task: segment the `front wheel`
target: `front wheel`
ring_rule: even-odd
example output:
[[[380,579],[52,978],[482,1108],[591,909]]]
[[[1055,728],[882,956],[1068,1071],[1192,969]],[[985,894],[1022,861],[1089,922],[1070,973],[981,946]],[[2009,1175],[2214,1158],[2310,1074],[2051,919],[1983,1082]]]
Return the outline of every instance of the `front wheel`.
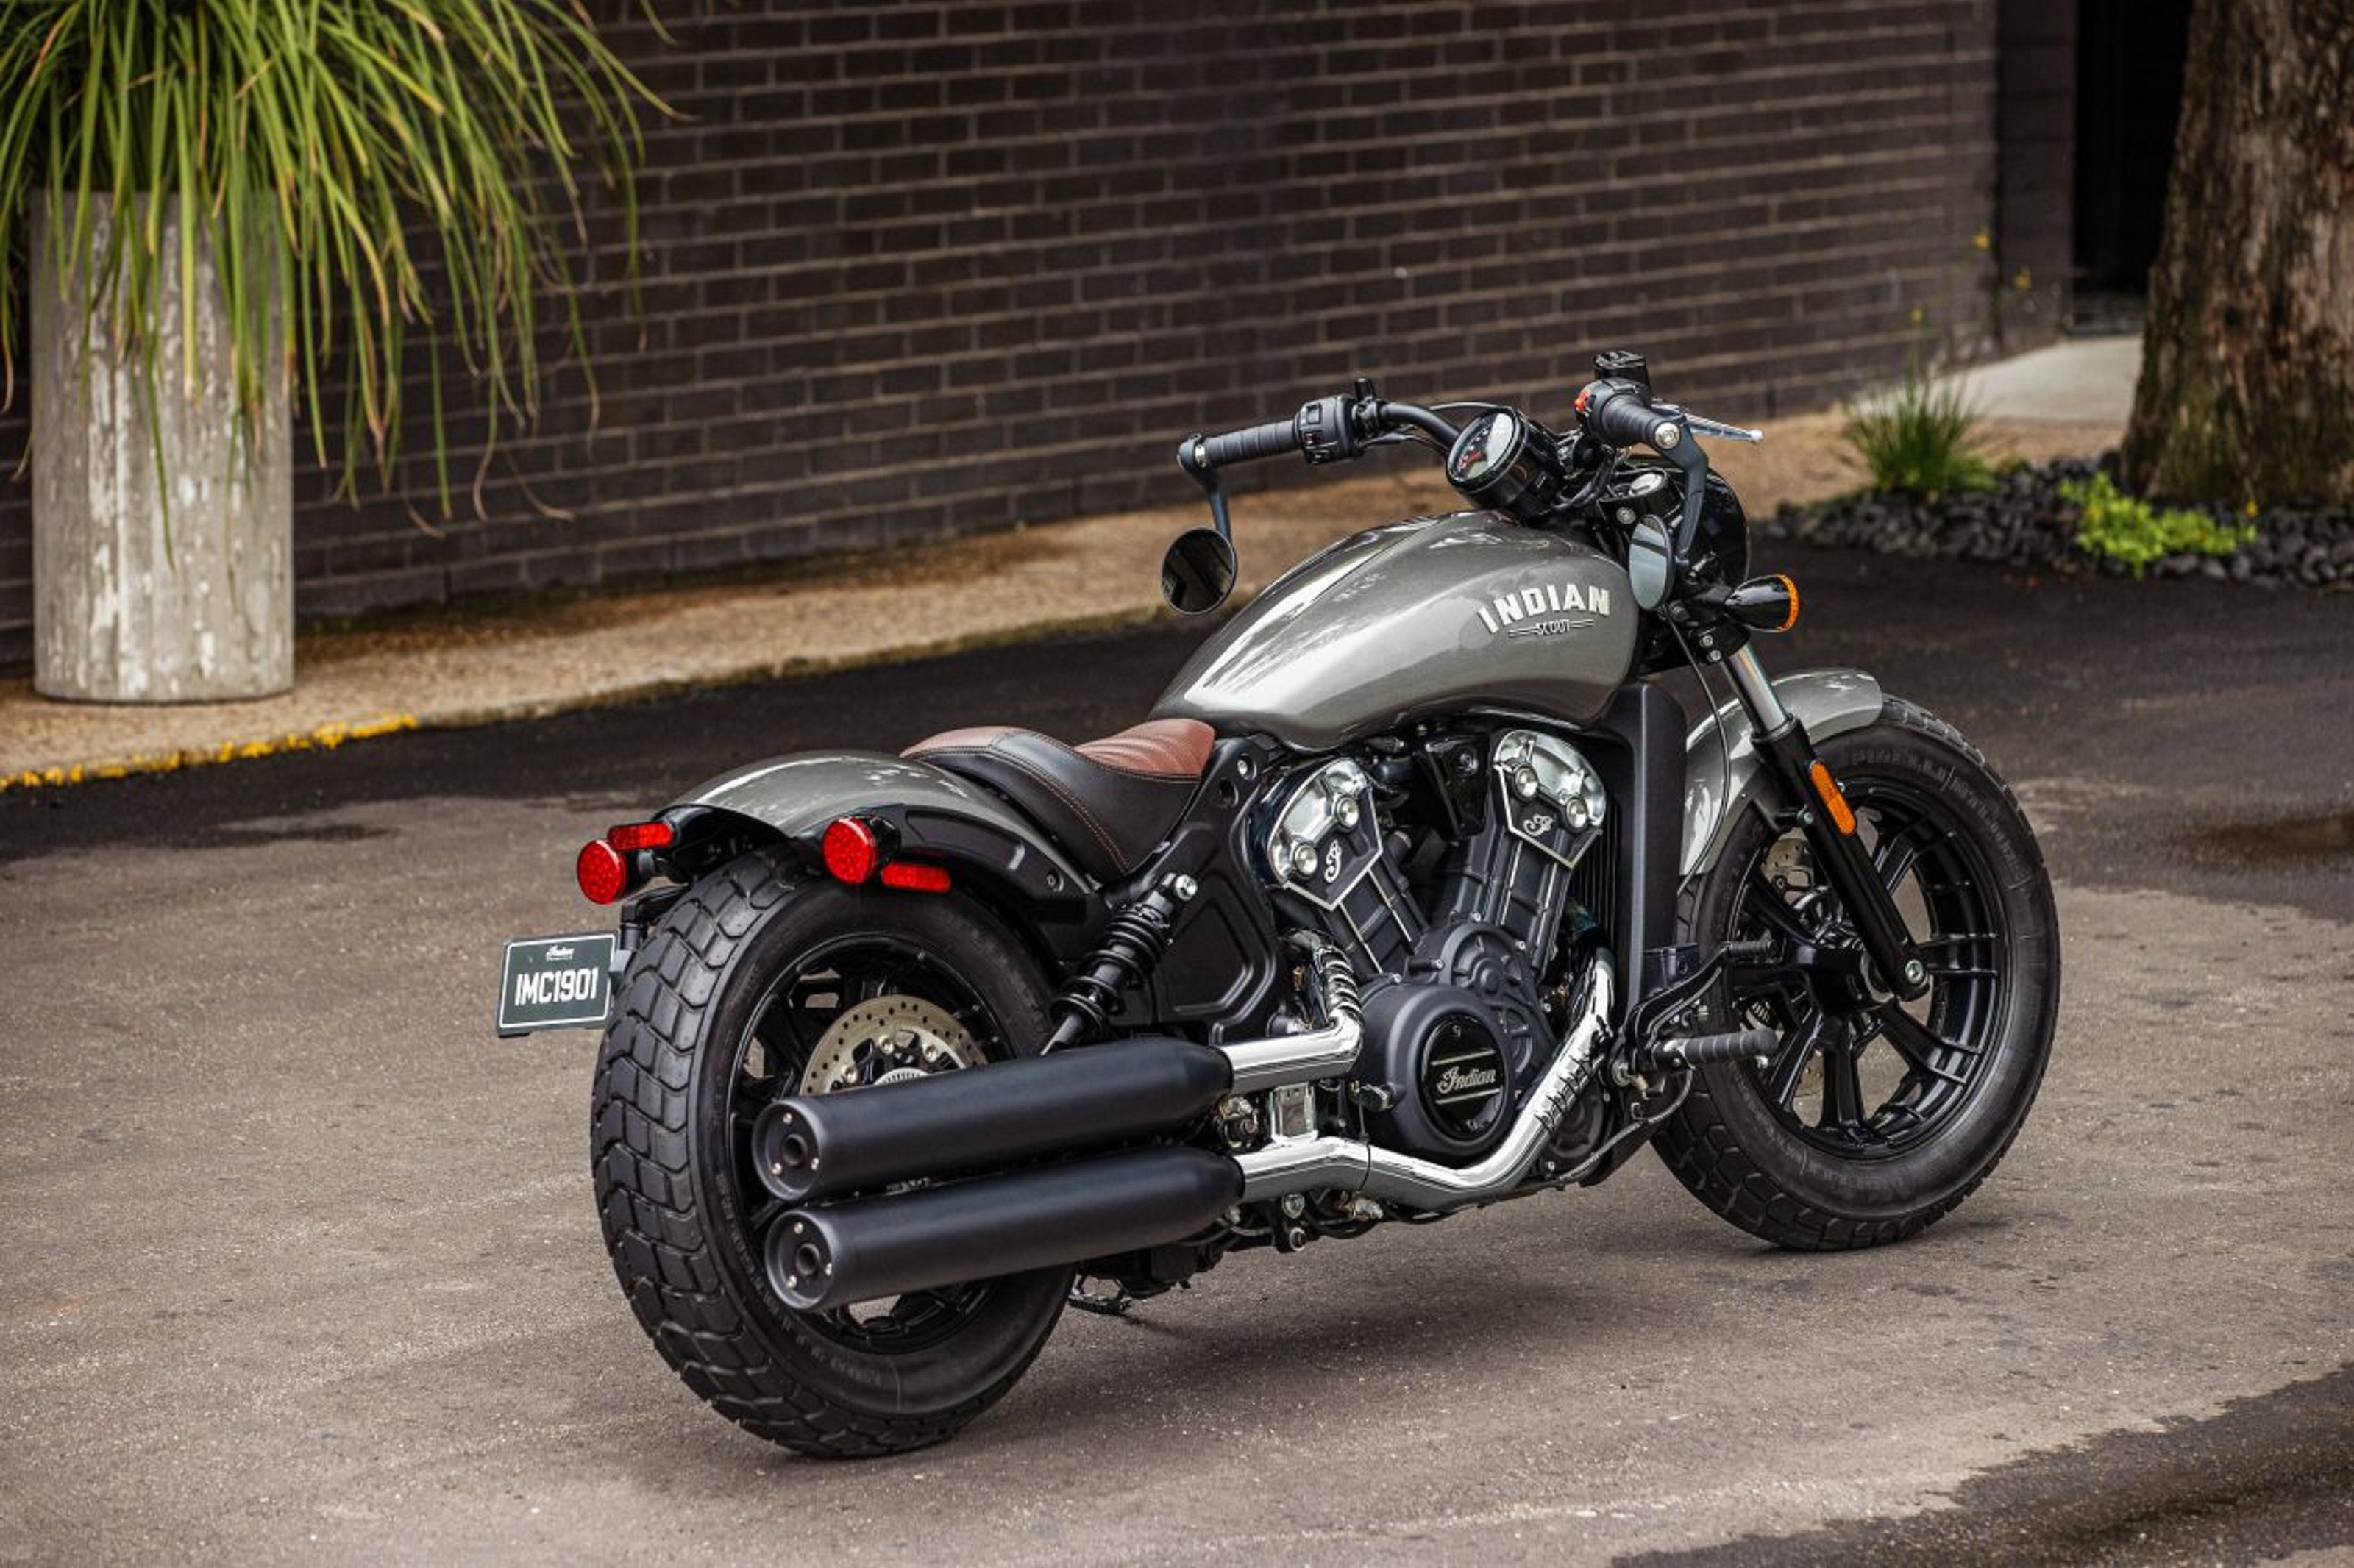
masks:
[[[591,1118],[596,1188],[608,1247],[624,1291],[656,1347],[695,1393],[750,1432],[813,1457],[864,1457],[900,1452],[946,1439],[1005,1393],[1033,1361],[1059,1316],[1073,1275],[1047,1269],[808,1314],[789,1309],[769,1282],[763,1261],[766,1231],[787,1206],[769,1194],[751,1166],[753,1119],[772,1100],[960,1069],[1034,1050],[1045,1034],[1049,993],[1036,966],[988,912],[953,897],[862,890],[799,876],[779,851],[744,854],[701,880],[668,910],[627,969],[599,1065]]]
[[[1867,983],[1855,931],[1797,831],[1780,832],[1758,811],[1746,812],[1685,902],[1686,939],[1707,948],[1732,941],[1775,943],[1778,959],[1729,979],[1716,1003],[1731,1020],[1710,1027],[1767,1027],[1780,1044],[1766,1060],[1704,1067],[1656,1140],[1671,1171],[1706,1205],[1744,1230],[1786,1247],[1830,1250],[1879,1245],[1912,1236],[1960,1203],[1992,1171],[2020,1129],[2039,1087],[2053,1034],[2061,969],[2051,883],[2031,830],[2009,790],[1961,734],[1920,708],[1892,697],[1875,723],[1818,746],[1856,813],[1859,832],[1932,978],[1931,991],[1914,1002],[1876,998]]]

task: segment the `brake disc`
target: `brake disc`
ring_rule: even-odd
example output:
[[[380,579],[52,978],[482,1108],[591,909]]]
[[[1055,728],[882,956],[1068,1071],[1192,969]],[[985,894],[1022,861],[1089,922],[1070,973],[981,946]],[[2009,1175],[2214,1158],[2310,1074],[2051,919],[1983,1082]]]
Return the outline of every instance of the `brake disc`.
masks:
[[[969,1032],[945,1009],[917,996],[896,993],[860,1003],[840,1015],[821,1037],[801,1078],[799,1093],[820,1094],[875,1084],[890,1083],[978,1065],[981,1056]]]

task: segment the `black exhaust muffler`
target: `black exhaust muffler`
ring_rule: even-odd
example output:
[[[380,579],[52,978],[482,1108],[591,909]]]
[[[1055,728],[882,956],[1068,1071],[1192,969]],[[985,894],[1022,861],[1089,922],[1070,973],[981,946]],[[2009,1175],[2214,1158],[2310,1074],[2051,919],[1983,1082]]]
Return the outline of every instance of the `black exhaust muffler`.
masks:
[[[1242,1198],[1243,1175],[1235,1160],[1200,1149],[1178,1147],[1140,1150],[790,1213],[775,1222],[767,1237],[766,1265],[771,1284],[789,1307],[801,1311],[822,1310],[855,1302],[1083,1261],[1177,1241],[1209,1226]],[[943,1077],[994,1076],[995,1068]],[[831,1097],[849,1101],[869,1092],[859,1091]]]
[[[1177,1039],[1132,1039],[825,1095],[790,1097],[764,1109],[755,1125],[752,1151],[761,1181],[775,1196],[795,1203],[904,1181],[1096,1149],[1175,1127],[1207,1112],[1234,1081],[1230,1058],[1217,1048]]]

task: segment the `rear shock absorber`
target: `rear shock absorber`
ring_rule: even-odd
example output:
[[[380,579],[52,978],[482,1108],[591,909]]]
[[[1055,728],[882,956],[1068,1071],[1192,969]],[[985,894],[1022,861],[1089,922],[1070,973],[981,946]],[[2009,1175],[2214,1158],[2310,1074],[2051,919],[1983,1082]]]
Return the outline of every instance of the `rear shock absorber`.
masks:
[[[1170,946],[1179,911],[1198,891],[1193,877],[1172,873],[1141,897],[1118,910],[1107,922],[1098,947],[1074,974],[1054,1003],[1058,1024],[1042,1050],[1051,1052],[1104,1033],[1122,1009],[1121,997],[1126,991],[1140,987],[1157,970]]]

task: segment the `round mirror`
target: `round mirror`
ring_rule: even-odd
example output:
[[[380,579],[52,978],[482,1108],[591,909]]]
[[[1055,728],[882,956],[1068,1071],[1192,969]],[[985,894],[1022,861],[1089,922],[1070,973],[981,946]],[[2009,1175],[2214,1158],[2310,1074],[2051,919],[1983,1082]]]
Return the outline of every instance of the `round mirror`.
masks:
[[[1202,526],[1182,533],[1170,545],[1161,567],[1161,590],[1167,602],[1182,615],[1202,615],[1219,608],[1232,591],[1239,569],[1233,542],[1212,527]]]
[[[1637,606],[1645,612],[1655,611],[1666,600],[1673,575],[1672,544],[1665,527],[1657,518],[1646,516],[1633,527],[1629,535],[1627,567],[1632,594]]]

